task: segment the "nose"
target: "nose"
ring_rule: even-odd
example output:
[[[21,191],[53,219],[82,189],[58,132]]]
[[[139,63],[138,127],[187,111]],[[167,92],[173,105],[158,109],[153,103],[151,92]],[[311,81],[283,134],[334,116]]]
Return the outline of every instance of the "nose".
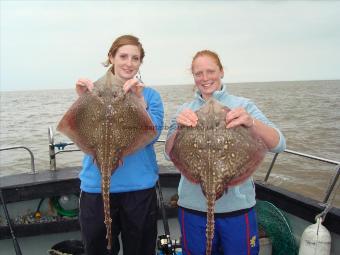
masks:
[[[208,80],[208,74],[205,72],[203,72],[203,74],[202,78],[204,81]]]
[[[132,58],[128,58],[127,61],[126,65],[127,64],[129,66],[133,65],[132,64]]]

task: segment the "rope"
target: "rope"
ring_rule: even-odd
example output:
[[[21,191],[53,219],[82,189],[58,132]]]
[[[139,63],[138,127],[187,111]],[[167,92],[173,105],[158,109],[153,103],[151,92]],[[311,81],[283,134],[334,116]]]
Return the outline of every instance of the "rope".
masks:
[[[321,222],[324,222],[325,219],[327,214],[329,211],[333,206],[332,206],[334,199],[336,195],[336,192],[340,185],[340,181],[337,182],[337,187],[334,189],[330,199],[327,201],[325,209],[320,213],[321,214],[316,215],[315,220],[316,223],[320,217],[321,218]]]

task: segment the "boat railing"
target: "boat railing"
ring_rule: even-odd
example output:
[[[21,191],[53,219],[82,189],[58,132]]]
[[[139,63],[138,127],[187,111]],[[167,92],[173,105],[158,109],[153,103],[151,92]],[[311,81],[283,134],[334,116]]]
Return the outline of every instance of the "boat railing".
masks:
[[[327,188],[326,193],[322,201],[323,203],[327,203],[332,193],[339,178],[340,172],[340,161],[332,160],[307,154],[292,150],[287,149],[282,153],[287,153],[296,156],[309,159],[327,163],[330,164],[335,165],[335,173],[330,183]],[[66,142],[54,143],[54,136],[53,131],[51,127],[48,128],[49,140],[49,145],[50,167],[51,170],[56,170],[56,155],[60,153],[79,151],[79,149],[64,149],[70,145],[74,145],[74,142]],[[273,153],[273,157],[270,164],[265,176],[264,182],[267,182],[278,157],[279,153]],[[165,139],[159,139],[156,143],[165,143]],[[56,153],[55,148],[59,149]]]
[[[328,187],[325,195],[322,202],[327,203],[332,192],[339,178],[340,172],[340,161],[337,161],[328,159],[307,154],[292,150],[287,149],[283,151],[285,152],[284,153],[292,154],[292,155],[310,159],[335,165],[336,165],[335,169],[335,173]],[[279,153],[275,153],[265,176],[264,181],[267,182],[275,163]]]
[[[28,147],[22,146],[12,146],[14,147],[10,147],[0,148],[0,151],[15,150],[19,149],[23,149],[27,151],[30,155],[31,163],[31,173],[34,174],[36,173],[35,166],[34,154],[33,153]]]

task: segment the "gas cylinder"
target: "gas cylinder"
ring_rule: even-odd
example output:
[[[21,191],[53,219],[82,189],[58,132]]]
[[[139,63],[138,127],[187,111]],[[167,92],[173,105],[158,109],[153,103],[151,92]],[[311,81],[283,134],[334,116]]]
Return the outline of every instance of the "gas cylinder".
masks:
[[[300,244],[299,255],[328,255],[330,254],[331,246],[331,236],[327,228],[322,225],[322,219],[318,218],[316,223],[309,226],[305,229],[301,237]]]

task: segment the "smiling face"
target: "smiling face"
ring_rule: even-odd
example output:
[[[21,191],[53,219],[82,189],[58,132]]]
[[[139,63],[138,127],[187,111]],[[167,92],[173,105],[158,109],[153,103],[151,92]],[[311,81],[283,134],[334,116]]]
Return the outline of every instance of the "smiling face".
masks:
[[[142,62],[141,61],[141,52],[138,46],[132,45],[125,45],[120,47],[119,47],[114,56],[109,57],[110,61],[113,65],[114,69],[114,74],[116,75],[123,80],[126,81],[130,79],[134,78],[137,73]]]
[[[208,55],[200,55],[193,59],[192,66],[192,71],[195,83],[198,89],[201,93],[203,98],[207,100],[212,96],[213,92],[220,90],[222,85],[221,80],[224,74],[223,70],[218,64],[214,58]]]

